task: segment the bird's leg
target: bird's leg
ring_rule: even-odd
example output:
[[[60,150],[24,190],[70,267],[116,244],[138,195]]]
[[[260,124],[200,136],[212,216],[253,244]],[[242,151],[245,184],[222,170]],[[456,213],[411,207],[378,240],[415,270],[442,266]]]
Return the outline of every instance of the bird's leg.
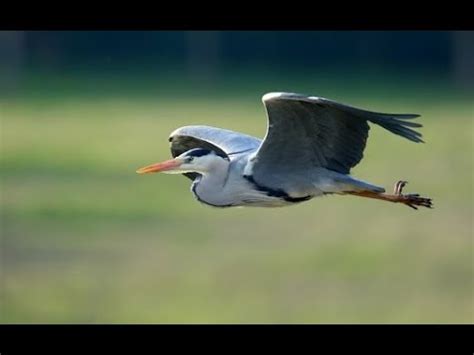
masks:
[[[418,209],[417,206],[423,206],[428,208],[432,208],[432,200],[429,198],[420,197],[420,194],[402,194],[403,188],[408,182],[400,180],[395,185],[393,194],[375,193],[377,192],[368,191],[348,192],[346,193],[358,196],[371,198],[383,200],[392,202],[397,203],[402,203],[414,209]]]

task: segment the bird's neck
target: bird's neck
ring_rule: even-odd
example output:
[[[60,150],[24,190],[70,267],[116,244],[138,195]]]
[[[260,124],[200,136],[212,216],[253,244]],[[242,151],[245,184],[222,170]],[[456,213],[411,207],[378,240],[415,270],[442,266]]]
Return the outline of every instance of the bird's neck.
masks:
[[[227,161],[223,160],[220,162],[216,163],[210,171],[202,174],[197,178],[195,180],[192,185],[192,191],[198,200],[204,203],[216,206],[223,206],[228,204],[225,192],[225,188],[229,175],[229,169],[230,165]]]

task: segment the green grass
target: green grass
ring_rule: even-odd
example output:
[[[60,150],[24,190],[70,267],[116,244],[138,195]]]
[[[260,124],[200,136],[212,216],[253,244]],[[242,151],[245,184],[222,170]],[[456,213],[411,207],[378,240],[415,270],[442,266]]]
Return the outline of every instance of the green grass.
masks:
[[[340,322],[433,323],[472,322],[474,317],[473,292],[473,105],[464,94],[448,93],[443,101],[442,88],[421,85],[405,94],[394,85],[388,92],[378,92],[384,83],[350,94],[359,82],[332,84],[324,94],[320,89],[324,82],[311,91],[309,81],[272,80],[244,85],[234,91],[211,90],[205,95],[176,95],[156,89],[153,94],[112,92],[83,95],[77,87],[55,93],[55,85],[40,92],[31,91],[1,102],[1,268],[2,275],[0,321],[5,323],[112,322],[146,323],[175,322],[296,322],[325,323]],[[276,86],[325,96],[377,111],[421,113],[426,144],[414,144],[373,126],[363,162],[353,170],[353,175],[390,189],[396,179],[408,179],[407,190],[433,197],[435,209],[414,211],[403,206],[352,197],[324,197],[297,206],[275,209],[238,208],[219,210],[196,203],[189,190],[190,180],[172,175],[137,176],[135,171],[139,166],[169,158],[168,134],[179,126],[197,123],[219,126],[263,137],[267,125],[259,97],[266,86],[269,92]]]

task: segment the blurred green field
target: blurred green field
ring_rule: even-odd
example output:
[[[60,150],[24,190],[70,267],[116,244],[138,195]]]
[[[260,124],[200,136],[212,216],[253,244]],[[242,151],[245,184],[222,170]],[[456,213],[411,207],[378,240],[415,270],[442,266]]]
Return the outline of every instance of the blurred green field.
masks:
[[[473,224],[473,100],[464,93],[449,93],[429,82],[416,86],[379,82],[371,86],[356,80],[335,82],[299,78],[292,81],[262,80],[233,89],[234,83],[201,92],[180,92],[178,83],[169,81],[173,89],[164,91],[158,87],[140,91],[93,82],[57,84],[20,94],[1,100],[1,323],[266,323],[270,322],[333,323],[472,323],[474,319]],[[378,127],[372,127],[364,161],[353,170],[353,175],[390,189],[399,178],[409,180],[406,191],[417,192],[434,198],[435,209],[414,211],[407,207],[353,197],[329,196],[291,207],[274,209],[236,208],[219,210],[199,204],[189,191],[190,181],[184,177],[168,175],[137,176],[135,168],[169,158],[167,135],[177,127],[190,124],[209,124],[263,137],[267,124],[260,98],[265,92],[279,90],[312,93],[376,111],[422,114],[423,132],[426,143],[417,145],[390,134]]]

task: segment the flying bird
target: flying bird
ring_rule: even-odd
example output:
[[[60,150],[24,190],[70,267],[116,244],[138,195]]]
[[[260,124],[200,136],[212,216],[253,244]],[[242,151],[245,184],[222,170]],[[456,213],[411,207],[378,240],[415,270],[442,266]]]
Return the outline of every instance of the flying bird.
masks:
[[[418,206],[432,208],[432,201],[417,194],[401,194],[407,182],[402,180],[396,183],[392,194],[386,194],[384,188],[350,176],[350,170],[362,160],[369,130],[369,123],[376,124],[395,134],[414,142],[423,142],[420,133],[412,129],[422,125],[412,121],[418,114],[390,114],[367,111],[324,98],[292,93],[267,93],[262,98],[268,117],[267,133],[263,140],[244,134],[224,129],[201,125],[184,126],[173,131],[169,138],[173,159],[140,168],[137,173],[141,174],[161,172],[171,174],[183,174],[192,180],[191,191],[199,202],[216,207],[249,206],[270,207],[285,206],[299,203],[327,194],[350,195],[404,204],[414,209]]]

